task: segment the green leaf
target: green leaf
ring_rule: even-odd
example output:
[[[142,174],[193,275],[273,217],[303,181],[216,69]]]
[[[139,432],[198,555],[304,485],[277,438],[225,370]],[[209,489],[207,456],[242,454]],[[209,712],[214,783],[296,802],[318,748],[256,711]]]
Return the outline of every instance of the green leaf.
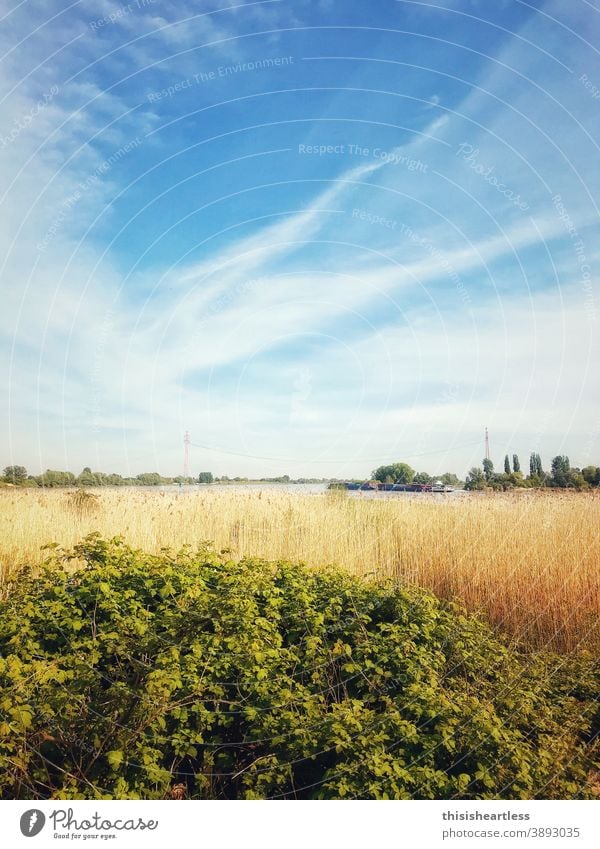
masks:
[[[124,754],[122,750],[112,750],[107,753],[107,759],[109,764],[113,769],[117,770],[121,764],[123,760]]]

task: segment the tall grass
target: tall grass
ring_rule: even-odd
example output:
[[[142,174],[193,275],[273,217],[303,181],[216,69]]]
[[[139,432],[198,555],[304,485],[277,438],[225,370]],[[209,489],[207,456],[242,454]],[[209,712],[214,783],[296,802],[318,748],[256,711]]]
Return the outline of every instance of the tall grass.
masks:
[[[39,563],[45,555],[39,548],[52,540],[69,547],[93,530],[106,536],[123,535],[131,545],[152,551],[210,540],[219,548],[230,548],[235,556],[250,555],[272,559],[287,558],[315,565],[338,563],[355,573],[384,575],[428,588],[443,597],[462,600],[470,610],[480,611],[499,628],[530,646],[567,650],[599,644],[600,636],[600,497],[587,493],[526,493],[458,498],[431,497],[380,499],[355,498],[333,493],[301,497],[288,491],[209,489],[188,493],[106,489],[89,498],[76,493],[53,490],[13,490],[0,492],[0,574],[4,585],[23,563]]]

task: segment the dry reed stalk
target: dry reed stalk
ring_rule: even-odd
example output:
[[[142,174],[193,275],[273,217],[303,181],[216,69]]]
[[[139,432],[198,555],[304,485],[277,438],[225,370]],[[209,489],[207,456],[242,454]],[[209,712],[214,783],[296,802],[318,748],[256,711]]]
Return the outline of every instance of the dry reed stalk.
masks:
[[[470,610],[479,611],[502,630],[535,646],[566,650],[598,643],[600,604],[600,496],[590,493],[532,492],[486,496],[372,499],[322,495],[302,496],[289,492],[209,488],[193,492],[159,492],[131,489],[94,491],[97,498],[85,501],[61,490],[8,490],[0,492],[0,579],[5,583],[23,563],[38,564],[44,557],[41,546],[53,540],[68,548],[94,530],[107,537],[121,535],[132,545],[152,552],[210,539],[219,548],[230,548],[235,555],[302,560],[313,566],[335,562],[358,574],[375,573],[426,587],[444,597],[463,600]]]

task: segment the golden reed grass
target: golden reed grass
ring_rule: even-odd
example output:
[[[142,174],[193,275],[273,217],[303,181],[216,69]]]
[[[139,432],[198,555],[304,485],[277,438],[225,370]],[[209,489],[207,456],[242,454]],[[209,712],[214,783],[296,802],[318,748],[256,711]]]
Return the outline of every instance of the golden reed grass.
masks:
[[[214,487],[192,492],[160,492],[134,489],[94,491],[95,499],[78,498],[75,493],[56,490],[4,490],[0,492],[0,575],[4,583],[21,564],[37,564],[46,556],[40,546],[55,541],[68,548],[89,532],[98,531],[105,536],[123,535],[129,544],[152,552],[210,539],[219,548],[230,548],[234,555],[302,560],[311,565],[336,563],[358,574],[376,573],[431,589],[440,596],[463,601],[469,610],[481,613],[499,629],[535,648],[544,646],[563,651],[600,643],[600,496],[588,493],[524,492],[514,494],[376,499],[332,493],[305,496],[279,490],[231,489]]]

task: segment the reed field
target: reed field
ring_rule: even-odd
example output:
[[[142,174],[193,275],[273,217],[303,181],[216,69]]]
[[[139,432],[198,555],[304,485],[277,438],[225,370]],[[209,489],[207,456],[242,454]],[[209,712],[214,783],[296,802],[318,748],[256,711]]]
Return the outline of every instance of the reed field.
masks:
[[[209,540],[219,549],[231,549],[232,556],[303,561],[313,567],[337,563],[354,574],[384,576],[432,590],[440,597],[458,600],[527,647],[566,651],[598,647],[600,640],[600,497],[592,493],[522,492],[512,494],[370,498],[334,492],[301,496],[291,491],[211,488],[190,492],[108,489],[89,493],[59,490],[6,489],[0,492],[0,572],[4,596],[23,565],[40,563],[46,555],[41,546],[54,542],[68,548],[95,530],[105,537],[123,536],[130,545],[152,553]]]

